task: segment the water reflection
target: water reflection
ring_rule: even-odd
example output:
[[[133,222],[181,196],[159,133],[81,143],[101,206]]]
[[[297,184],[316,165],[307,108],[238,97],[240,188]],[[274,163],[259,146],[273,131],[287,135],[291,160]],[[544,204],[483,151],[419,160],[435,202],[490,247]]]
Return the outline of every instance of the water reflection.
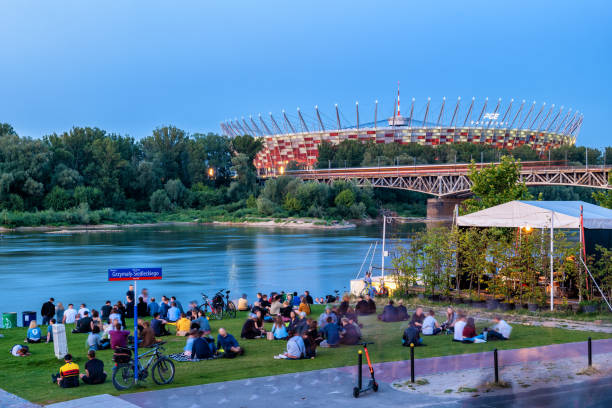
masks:
[[[114,301],[124,299],[127,283],[107,282],[107,267],[163,267],[165,280],[144,283],[152,296],[173,295],[184,301],[199,299],[200,291],[211,295],[214,291],[224,288],[230,289],[236,297],[245,292],[252,298],[257,291],[286,290],[308,290],[318,296],[344,289],[357,272],[370,244],[381,236],[380,226],[374,225],[348,230],[314,230],[310,231],[263,228],[204,226],[160,226],[148,228],[129,228],[119,232],[100,232],[80,234],[10,233],[0,242],[0,275],[5,295],[0,300],[0,312],[38,310],[43,301],[52,296],[65,304],[85,302],[97,308],[107,299]],[[392,230],[393,237],[405,237],[418,228],[423,228],[422,224],[407,224]]]

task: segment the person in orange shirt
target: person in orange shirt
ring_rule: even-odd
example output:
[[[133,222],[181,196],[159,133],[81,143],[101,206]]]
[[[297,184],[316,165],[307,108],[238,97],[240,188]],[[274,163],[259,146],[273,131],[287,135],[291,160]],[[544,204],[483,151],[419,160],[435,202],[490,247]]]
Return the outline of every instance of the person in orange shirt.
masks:
[[[189,333],[191,324],[191,320],[187,318],[185,313],[181,313],[180,318],[180,319],[173,323],[169,323],[167,324],[174,325],[175,325],[177,329],[176,334],[178,336],[187,336]]]
[[[298,310],[299,312],[303,312],[307,314],[305,315],[310,315],[311,311],[310,306],[307,302],[305,297],[302,297]]]

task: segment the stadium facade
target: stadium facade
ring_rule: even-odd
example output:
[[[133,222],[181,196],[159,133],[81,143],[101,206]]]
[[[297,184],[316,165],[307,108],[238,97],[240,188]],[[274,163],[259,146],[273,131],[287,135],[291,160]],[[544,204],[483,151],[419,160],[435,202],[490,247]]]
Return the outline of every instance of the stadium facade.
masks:
[[[584,118],[579,112],[552,105],[510,101],[503,105],[501,98],[491,104],[487,98],[478,104],[474,97],[466,104],[461,98],[449,105],[444,97],[434,112],[430,98],[419,108],[412,99],[407,115],[401,116],[399,88],[392,115],[382,120],[378,120],[378,100],[374,105],[374,122],[360,123],[359,103],[355,105],[354,123],[350,125],[336,104],[334,117],[325,116],[316,105],[312,116],[297,109],[297,115],[290,115],[283,110],[278,120],[270,113],[267,120],[260,114],[256,120],[251,116],[221,123],[222,133],[230,137],[243,134],[249,134],[263,139],[264,147],[255,158],[255,165],[261,175],[272,175],[282,173],[289,162],[293,161],[311,169],[317,161],[319,143],[328,142],[335,145],[345,140],[355,140],[363,142],[408,144],[415,143],[434,146],[464,142],[510,149],[526,145],[542,154],[552,148],[574,144]]]

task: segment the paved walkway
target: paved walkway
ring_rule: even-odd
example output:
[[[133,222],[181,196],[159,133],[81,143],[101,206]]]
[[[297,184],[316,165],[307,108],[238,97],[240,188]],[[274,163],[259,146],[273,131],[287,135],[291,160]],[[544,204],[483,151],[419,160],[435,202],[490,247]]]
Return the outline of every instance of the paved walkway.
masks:
[[[299,407],[333,403],[344,404],[350,403],[352,408],[371,407],[372,403],[384,403],[387,408],[406,406],[406,394],[392,389],[390,382],[410,376],[410,361],[397,361],[375,364],[376,378],[380,385],[379,393],[368,392],[355,400],[350,393],[356,382],[357,371],[355,366],[328,369],[226,382],[128,394],[118,396],[102,395],[50,405],[54,408],[72,408],[96,405],[123,408],[156,408],[180,406],[187,408],[208,407],[212,404],[224,407],[267,407],[280,404]],[[499,351],[500,367],[531,361],[543,361],[584,356],[586,365],[587,342],[545,346],[523,349]],[[415,376],[464,369],[480,368],[493,370],[492,352],[415,359]],[[447,407],[464,405],[465,399],[455,397],[435,397],[424,395],[411,396],[411,405]],[[8,394],[0,392],[0,407],[31,408],[33,405]],[[593,361],[597,363],[597,353],[612,353],[612,339],[593,341]],[[369,380],[369,373],[364,366],[364,384]],[[291,364],[291,361],[279,361],[278,364]]]

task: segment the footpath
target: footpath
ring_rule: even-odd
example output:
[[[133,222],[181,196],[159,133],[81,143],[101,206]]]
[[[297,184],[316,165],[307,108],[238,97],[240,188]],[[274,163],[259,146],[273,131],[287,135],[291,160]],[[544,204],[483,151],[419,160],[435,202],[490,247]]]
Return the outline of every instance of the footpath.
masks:
[[[475,389],[459,390],[462,381],[481,383],[493,381],[493,360],[491,352],[447,356],[415,360],[415,375],[420,385],[411,386],[407,381],[410,377],[410,361],[399,361],[374,364],[376,379],[380,386],[379,393],[368,392],[355,399],[352,395],[352,388],[356,385],[357,367],[344,367],[177,388],[126,394],[118,396],[101,395],[48,405],[51,408],[70,408],[104,405],[115,408],[158,408],[180,406],[186,408],[208,407],[212,405],[227,407],[267,408],[271,405],[286,405],[298,407],[326,406],[338,404],[345,406],[371,408],[372,404],[385,404],[386,408],[404,407],[408,404],[414,407],[458,407],[467,405],[482,407],[495,406],[502,400],[508,401],[508,406],[520,406],[521,398],[531,398],[539,393],[548,395],[543,387],[560,387],[554,394],[573,387],[580,389],[597,386],[597,382],[612,374],[604,370],[612,359],[612,339],[593,341],[593,361],[595,369],[587,370],[587,342],[554,345],[512,350],[499,351],[500,377],[504,381],[504,370],[540,370],[537,375],[551,378],[539,387],[531,383],[528,388],[517,387],[511,388],[487,389],[485,395]],[[30,408],[36,406],[9,394],[0,392],[0,406],[14,408]],[[444,385],[438,383],[436,391],[431,389],[437,378],[446,377],[451,379]],[[561,379],[552,367],[556,364],[569,375]],[[364,384],[370,379],[366,365],[363,371]],[[291,361],[279,361],[279,364],[291,364]],[[542,366],[553,371],[541,372]],[[450,387],[440,391],[441,386]],[[582,371],[585,375],[575,375]]]

